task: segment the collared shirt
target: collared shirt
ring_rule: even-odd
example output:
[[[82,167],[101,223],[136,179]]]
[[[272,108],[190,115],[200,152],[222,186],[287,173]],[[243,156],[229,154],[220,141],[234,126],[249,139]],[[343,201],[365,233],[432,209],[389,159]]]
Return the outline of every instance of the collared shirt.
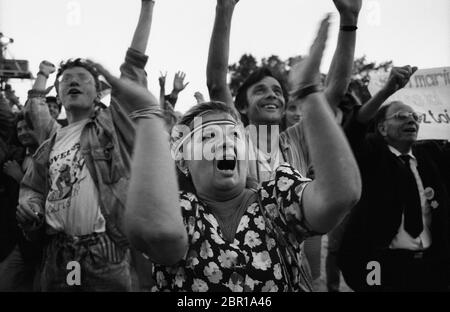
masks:
[[[284,160],[283,156],[280,150],[279,144],[275,145],[270,154],[269,158],[265,152],[264,152],[256,146],[256,142],[253,141],[249,135],[247,137],[248,155],[249,159],[248,172],[249,176],[254,177],[259,183],[271,180],[274,176],[275,170]]]
[[[269,159],[257,146],[255,140],[252,140],[252,134],[247,130],[247,136],[249,160],[248,176],[255,179],[260,183],[271,179],[277,167],[284,162],[287,162],[300,172],[301,175],[305,177],[311,177],[310,174],[312,172],[310,160],[303,129],[304,125],[301,119],[298,123],[290,127],[275,137],[273,131],[271,140],[277,140],[277,144],[273,144],[273,148]]]
[[[430,247],[432,240],[430,228],[431,224],[431,209],[425,196],[423,184],[417,168],[417,160],[410,149],[408,154],[411,158],[409,164],[415,178],[418,189],[421,202],[422,211],[423,229],[422,233],[416,238],[411,237],[406,231],[404,227],[404,212],[402,215],[402,220],[398,231],[391,243],[389,247],[391,249],[423,250]],[[397,157],[403,155],[393,147],[388,145],[389,150]]]

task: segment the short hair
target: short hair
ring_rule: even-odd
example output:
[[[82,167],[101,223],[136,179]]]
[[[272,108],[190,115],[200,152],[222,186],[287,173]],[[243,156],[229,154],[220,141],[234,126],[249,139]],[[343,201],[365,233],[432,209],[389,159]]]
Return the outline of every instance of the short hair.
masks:
[[[56,97],[54,96],[48,96],[44,99],[46,99],[47,106],[48,104],[48,103],[52,102],[57,104],[59,110],[60,112],[62,108],[62,104],[58,102]]]
[[[378,125],[386,120],[387,110],[388,112],[389,108],[394,104],[401,103],[403,102],[397,101],[392,101],[387,104],[382,106],[378,111],[375,116],[373,123],[374,130],[376,134],[380,134],[378,130]]]
[[[266,77],[271,77],[278,81],[281,87],[286,104],[288,101],[288,93],[282,79],[276,76],[269,68],[265,67],[261,67],[253,71],[241,85],[238,89],[235,100],[235,104],[236,108],[240,111],[244,109],[248,106],[247,92],[250,87],[262,80]],[[248,116],[242,114],[241,119],[245,126],[249,124]]]
[[[70,59],[66,61],[61,62],[56,76],[55,84],[54,84],[57,91],[58,92],[59,83],[58,78],[63,74],[65,70],[76,67],[81,67],[87,70],[93,77],[95,82],[95,86],[97,91],[100,91],[100,85],[99,74],[95,67],[89,63],[84,59],[80,58],[75,58],[77,59]]]
[[[18,112],[16,115],[16,124],[21,121],[26,121],[25,116],[23,112]]]

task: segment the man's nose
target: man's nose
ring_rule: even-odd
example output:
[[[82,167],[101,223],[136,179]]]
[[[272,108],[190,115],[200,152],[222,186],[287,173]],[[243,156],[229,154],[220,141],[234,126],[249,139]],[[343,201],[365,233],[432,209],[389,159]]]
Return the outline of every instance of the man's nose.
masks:
[[[78,86],[80,85],[78,81],[78,78],[74,77],[72,77],[70,81],[69,87],[70,86]]]
[[[270,88],[267,92],[266,97],[272,99],[276,99],[277,97],[276,93],[271,89]]]

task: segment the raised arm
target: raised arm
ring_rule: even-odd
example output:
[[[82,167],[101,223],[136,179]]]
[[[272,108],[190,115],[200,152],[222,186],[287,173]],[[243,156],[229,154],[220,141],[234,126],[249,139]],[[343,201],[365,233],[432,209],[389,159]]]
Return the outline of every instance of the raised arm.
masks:
[[[209,48],[207,67],[207,85],[211,101],[221,101],[229,105],[234,105],[232,95],[227,83],[227,78],[229,55],[229,46],[232,16],[236,3],[240,0],[217,0],[216,13],[212,35]]]
[[[406,86],[409,81],[411,76],[417,71],[417,67],[412,67],[409,65],[402,67],[393,67],[389,76],[388,80],[381,90],[376,93],[373,97],[360,108],[357,114],[357,121],[363,124],[369,123],[375,116],[377,112],[384,102],[391,96],[396,92]]]
[[[120,67],[121,77],[123,79],[129,79],[147,88],[147,75],[144,69],[147,63],[148,58],[145,54],[147,47],[151,28],[153,12],[154,1],[150,0],[141,0],[141,9],[139,18],[133,37],[131,45],[126,54],[125,61]],[[128,113],[132,113],[133,111],[145,108],[130,102],[123,100],[120,93],[113,88],[112,91],[112,96],[118,100],[122,108]]]
[[[337,45],[327,77],[325,85],[325,94],[327,99],[333,110],[335,110],[340,101],[341,101],[347,90],[350,82],[353,66],[355,46],[356,42],[356,28],[353,26],[357,26],[359,13],[362,5],[362,0],[333,0],[334,3],[340,15],[340,28],[338,38]]]
[[[175,171],[175,166],[170,154],[166,130],[164,121],[159,114],[160,108],[158,100],[146,89],[131,81],[115,78],[97,64],[98,69],[111,85],[120,91],[124,97],[142,107],[147,107],[147,111],[137,116],[136,140],[131,172],[131,178],[128,192],[124,224],[126,233],[131,243],[139,250],[145,253],[155,262],[168,265],[175,263],[181,259],[185,254],[187,246],[187,235],[182,219],[178,196],[178,189]]]
[[[155,2],[152,0],[142,0],[140,13],[139,20],[132,39],[131,48],[143,54],[145,54],[148,44],[151,29],[153,10]]]
[[[50,75],[55,72],[55,66],[51,63],[44,60],[39,64],[39,72],[31,90],[28,93],[28,100],[25,105],[24,110],[24,114],[28,124],[32,127],[37,136],[39,145],[43,143],[47,139],[57,130],[61,127],[51,115],[47,104],[45,101],[45,97],[47,92],[46,87]]]
[[[303,204],[305,217],[315,232],[324,233],[332,229],[343,217],[348,210],[359,200],[361,189],[361,183],[359,171],[349,145],[342,130],[336,122],[324,94],[312,86],[318,86],[320,82],[319,69],[326,41],[329,25],[328,16],[322,23],[317,37],[311,48],[309,56],[292,68],[290,75],[290,82],[293,87],[293,96],[301,101],[304,117],[304,126],[306,139],[315,172],[315,178],[305,189],[303,196]]]

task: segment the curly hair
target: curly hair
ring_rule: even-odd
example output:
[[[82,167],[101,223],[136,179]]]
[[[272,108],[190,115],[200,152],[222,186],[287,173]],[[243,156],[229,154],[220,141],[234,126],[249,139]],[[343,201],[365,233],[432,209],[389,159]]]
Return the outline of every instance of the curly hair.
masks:
[[[99,74],[96,68],[90,63],[84,59],[80,58],[75,58],[77,59],[69,59],[65,61],[61,62],[57,73],[55,82],[54,84],[57,92],[58,92],[59,82],[59,77],[68,69],[76,67],[81,67],[87,70],[93,77],[95,82],[95,86],[97,91],[100,91],[100,86]]]

